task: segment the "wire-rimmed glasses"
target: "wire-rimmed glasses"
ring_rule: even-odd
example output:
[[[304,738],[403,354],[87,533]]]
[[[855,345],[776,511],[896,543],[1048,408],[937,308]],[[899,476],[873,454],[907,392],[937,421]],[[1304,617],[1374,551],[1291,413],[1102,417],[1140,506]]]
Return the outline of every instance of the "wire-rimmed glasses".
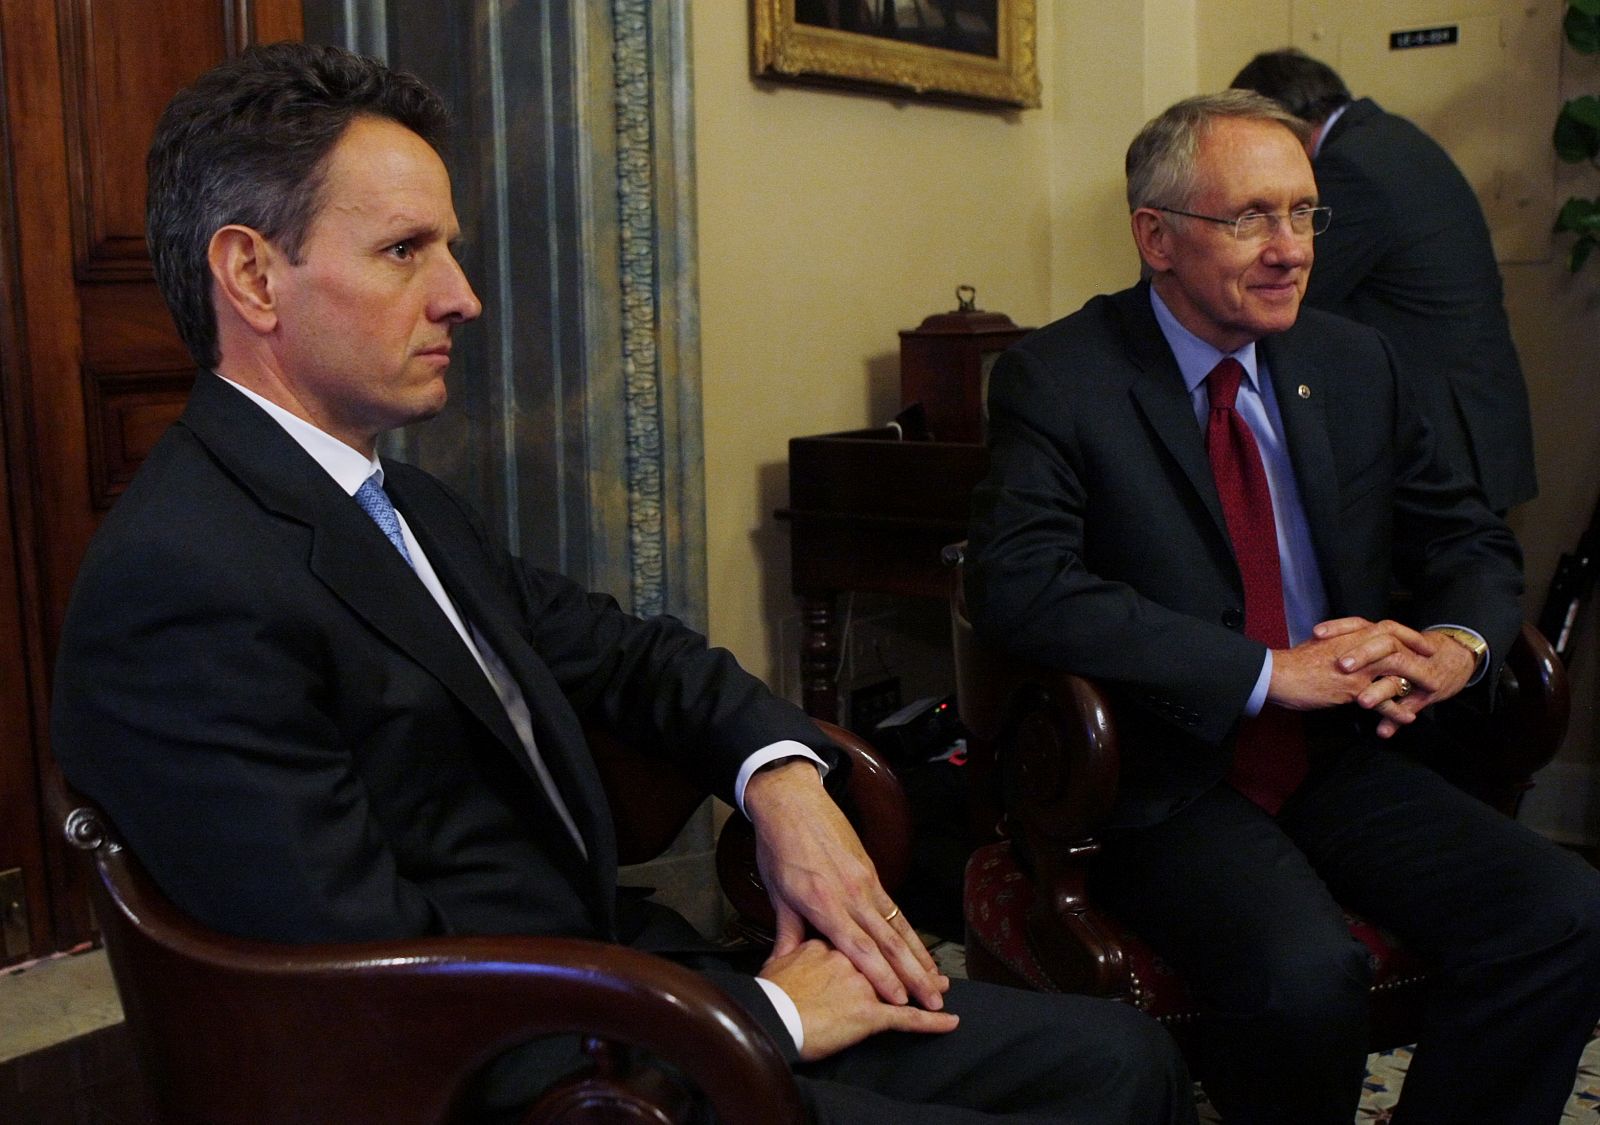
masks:
[[[1326,231],[1332,219],[1332,208],[1325,206],[1295,208],[1286,214],[1249,211],[1233,219],[1201,214],[1174,208],[1159,206],[1152,209],[1190,218],[1211,222],[1231,228],[1237,241],[1264,241],[1276,235],[1280,224],[1287,223],[1292,233],[1299,237],[1313,237]]]

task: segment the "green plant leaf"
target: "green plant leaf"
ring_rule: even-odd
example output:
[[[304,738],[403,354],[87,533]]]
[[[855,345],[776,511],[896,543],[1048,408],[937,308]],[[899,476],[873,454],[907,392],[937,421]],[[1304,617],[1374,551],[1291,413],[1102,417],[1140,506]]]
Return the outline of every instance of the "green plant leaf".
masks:
[[[1584,236],[1574,243],[1567,256],[1567,267],[1571,273],[1578,273],[1590,256],[1597,243],[1593,237]]]
[[[1600,14],[1583,11],[1575,5],[1568,9],[1563,22],[1564,33],[1569,44],[1577,51],[1584,54],[1593,54],[1600,51]]]
[[[1600,97],[1585,95],[1566,102],[1561,108],[1553,129],[1552,144],[1561,160],[1570,163],[1588,161],[1600,163]],[[1600,242],[1600,198],[1571,197],[1562,206],[1551,229],[1556,233],[1569,232],[1577,235],[1566,256],[1566,266],[1573,275],[1582,269]],[[1567,0],[1563,23],[1565,37],[1574,50],[1589,55],[1600,53],[1600,0]]]
[[[1564,104],[1557,118],[1552,135],[1552,143],[1559,157],[1565,162],[1574,163],[1595,158],[1600,152],[1600,98],[1593,95],[1583,95]]]
[[[1592,127],[1600,128],[1600,96],[1592,95],[1583,95],[1569,101],[1563,106],[1562,113],[1570,116],[1577,122]]]
[[[1553,227],[1554,232],[1570,231],[1582,235],[1593,235],[1600,236],[1600,199],[1592,199],[1575,197],[1568,199],[1559,212]]]

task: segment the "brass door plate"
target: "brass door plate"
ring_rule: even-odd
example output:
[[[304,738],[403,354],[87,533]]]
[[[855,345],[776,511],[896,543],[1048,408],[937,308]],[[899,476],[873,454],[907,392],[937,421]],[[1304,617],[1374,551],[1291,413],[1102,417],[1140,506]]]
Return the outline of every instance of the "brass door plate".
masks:
[[[5,960],[20,959],[30,951],[30,931],[24,882],[21,868],[13,868],[0,872],[0,937],[3,941],[3,956]]]

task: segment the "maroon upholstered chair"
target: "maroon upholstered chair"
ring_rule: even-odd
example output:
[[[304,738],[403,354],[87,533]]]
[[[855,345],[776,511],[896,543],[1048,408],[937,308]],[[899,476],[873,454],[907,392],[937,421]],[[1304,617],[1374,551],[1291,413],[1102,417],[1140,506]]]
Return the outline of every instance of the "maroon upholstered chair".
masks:
[[[1118,785],[1119,755],[1115,716],[1105,693],[1091,680],[1018,661],[977,641],[967,618],[960,580],[961,548],[945,550],[955,574],[951,604],[959,715],[974,736],[968,746],[971,822],[980,833],[965,874],[964,903],[969,977],[1039,990],[1087,993],[1130,1001],[1165,1023],[1185,1048],[1198,1012],[1178,975],[1135,934],[1092,901],[1086,886],[1086,862],[1100,849],[1096,834],[1112,808]],[[1525,623],[1498,682],[1493,710],[1460,720],[1461,751],[1452,761],[1451,779],[1511,815],[1533,773],[1552,758],[1565,734],[1570,703],[1566,674],[1543,635]],[[1367,946],[1375,971],[1371,1025],[1374,1051],[1416,1041],[1427,967],[1371,922],[1347,914],[1353,933]],[[1003,809],[996,794],[1003,789],[1011,803]],[[1027,866],[1018,861],[1019,850],[1031,858]],[[993,784],[1002,769],[1008,784]]]
[[[659,957],[600,942],[546,937],[437,937],[338,945],[284,945],[235,939],[199,927],[162,896],[100,809],[62,786],[58,795],[66,836],[92,863],[91,895],[142,1070],[165,1123],[218,1125],[376,1121],[399,1125],[464,1121],[465,1096],[478,1069],[508,1047],[538,1035],[579,1035],[589,1064],[544,1090],[523,1123],[683,1122],[696,1086],[724,1121],[801,1122],[804,1113],[788,1067],[752,1018],[698,974]],[[611,739],[591,738],[619,825],[619,846],[624,864],[651,859],[669,844],[701,801],[690,784],[657,760],[642,758]],[[865,743],[835,726],[821,724],[852,758],[846,800],[875,825],[867,847],[885,847],[884,871],[905,870],[910,828],[898,782]],[[761,895],[759,881],[746,874],[733,894],[736,904]],[[734,836],[749,835],[742,816],[727,822]]]

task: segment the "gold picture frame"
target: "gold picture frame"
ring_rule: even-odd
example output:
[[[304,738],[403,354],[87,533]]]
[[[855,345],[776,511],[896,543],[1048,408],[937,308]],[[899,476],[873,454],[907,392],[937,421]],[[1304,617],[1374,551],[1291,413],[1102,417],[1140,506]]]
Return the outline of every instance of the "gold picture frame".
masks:
[[[753,71],[760,78],[845,84],[881,90],[1029,107],[1040,105],[1035,0],[753,0]]]

